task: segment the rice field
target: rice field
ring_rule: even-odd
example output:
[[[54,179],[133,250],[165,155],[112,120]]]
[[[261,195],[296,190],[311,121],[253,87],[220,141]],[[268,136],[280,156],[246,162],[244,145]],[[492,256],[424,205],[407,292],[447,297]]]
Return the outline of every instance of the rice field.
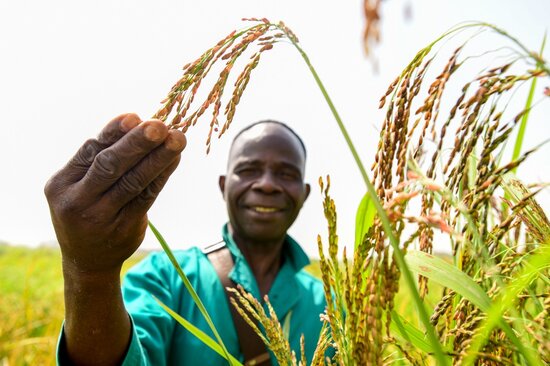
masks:
[[[55,346],[64,315],[63,288],[61,265],[61,256],[58,249],[45,247],[33,248],[0,244],[0,312],[0,366],[15,365],[55,365]],[[142,258],[144,254],[138,252],[126,262],[125,270]]]

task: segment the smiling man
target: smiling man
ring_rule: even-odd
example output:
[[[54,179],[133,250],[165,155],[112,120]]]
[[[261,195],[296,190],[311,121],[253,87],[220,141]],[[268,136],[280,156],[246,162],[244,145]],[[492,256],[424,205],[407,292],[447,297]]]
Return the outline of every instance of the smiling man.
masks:
[[[213,338],[211,331],[164,253],[154,253],[128,272],[121,291],[119,279],[121,265],[142,241],[146,225],[146,212],[179,162],[179,156],[185,145],[185,137],[178,131],[170,131],[159,121],[141,122],[137,116],[131,114],[118,117],[109,123],[97,138],[86,142],[72,160],[49,181],[45,189],[62,252],[65,283],[66,319],[59,343],[58,358],[60,364],[193,365],[227,365],[226,361],[172,319],[155,301],[153,295]],[[212,245],[176,252],[178,261],[204,303],[229,352],[246,364],[277,364],[258,338],[229,305],[228,294],[223,288],[239,285],[260,300],[267,294],[280,321],[289,324],[289,342],[296,354],[300,354],[300,336],[304,333],[306,357],[311,360],[322,325],[318,317],[326,306],[321,282],[302,270],[309,260],[299,245],[287,233],[311,190],[304,180],[306,151],[302,140],[287,125],[274,121],[262,121],[247,127],[235,137],[230,150],[226,174],[219,177],[219,185],[227,206],[229,221],[222,229],[220,241]]]
[[[299,137],[285,125],[271,121],[265,121],[253,125],[242,131],[233,142],[229,155],[227,175],[220,177],[219,184],[227,205],[229,220],[229,231],[251,267],[262,295],[267,294],[282,262],[281,256],[288,228],[292,225],[309,193],[310,186],[304,183],[305,159],[305,149]]]

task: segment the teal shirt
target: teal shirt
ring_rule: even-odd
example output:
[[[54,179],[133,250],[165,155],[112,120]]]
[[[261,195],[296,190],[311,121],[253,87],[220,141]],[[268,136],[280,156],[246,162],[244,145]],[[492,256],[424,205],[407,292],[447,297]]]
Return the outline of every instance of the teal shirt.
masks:
[[[149,256],[129,271],[123,283],[123,295],[127,311],[132,319],[133,336],[123,365],[193,365],[226,366],[228,362],[195,337],[163,310],[153,298],[153,295],[215,340],[213,334],[165,253],[156,253]],[[299,359],[300,355],[300,336],[304,334],[307,361],[311,361],[322,326],[319,315],[324,312],[326,304],[322,282],[302,270],[310,261],[297,242],[287,235],[283,253],[283,264],[273,283],[268,296],[280,322],[285,322],[285,317],[290,316],[289,343]],[[204,304],[229,352],[238,359],[243,361],[226,294],[214,268],[206,256],[198,247],[174,253],[180,265]],[[249,265],[228,232],[226,224],[222,232],[223,238],[233,256],[235,265],[229,274],[229,278],[259,299],[259,289]],[[272,354],[272,365],[277,364]]]

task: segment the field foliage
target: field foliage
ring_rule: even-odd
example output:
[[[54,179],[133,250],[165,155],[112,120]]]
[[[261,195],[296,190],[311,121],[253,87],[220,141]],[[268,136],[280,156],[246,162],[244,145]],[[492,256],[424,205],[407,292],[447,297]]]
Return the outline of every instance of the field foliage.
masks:
[[[61,266],[61,256],[58,249],[49,247],[31,248],[0,244],[0,315],[0,365],[55,365],[55,347],[64,316],[63,285]],[[138,252],[125,263],[124,272],[143,257],[144,253]]]
[[[389,86],[379,103],[386,112],[381,124],[379,145],[369,172],[365,166],[352,139],[327,90],[294,33],[284,23],[255,18],[246,20],[250,26],[232,32],[183,68],[183,76],[175,83],[155,116],[174,128],[186,130],[196,124],[200,117],[211,111],[210,129],[206,141],[209,150],[213,135],[222,136],[231,124],[252,72],[259,64],[263,54],[281,44],[291,44],[302,57],[328,105],[360,172],[365,185],[365,195],[358,204],[355,243],[339,243],[336,205],[329,192],[330,176],[319,179],[328,231],[326,237],[318,236],[321,274],[328,306],[322,317],[325,327],[312,360],[306,360],[288,347],[282,327],[258,301],[242,290],[234,292],[238,299],[234,304],[252,327],[259,321],[266,330],[265,342],[282,365],[378,365],[400,363],[419,365],[498,365],[503,364],[542,365],[550,362],[548,262],[550,258],[550,221],[534,198],[547,184],[526,185],[516,174],[519,166],[541,146],[523,148],[523,139],[531,110],[550,96],[550,89],[537,93],[537,80],[547,81],[550,71],[548,63],[542,56],[545,39],[539,52],[528,49],[516,38],[497,26],[482,22],[468,22],[455,26],[421,49]],[[415,321],[409,322],[397,310],[397,294],[405,287],[416,310]],[[194,101],[201,83],[214,66],[223,68],[202,104]],[[194,334],[228,360],[229,365],[238,365],[227,352],[221,339],[205,340],[203,335]],[[437,260],[432,254],[436,239],[452,253],[451,263]],[[427,300],[430,281],[444,287],[434,307]],[[485,42],[482,54],[470,46],[488,34],[501,38],[502,44]],[[247,63],[238,74],[237,61],[246,51],[251,53]],[[326,361],[323,356],[329,346],[336,350],[334,358]],[[187,321],[167,309],[184,327],[193,332]],[[167,254],[171,256],[170,249],[151,225]],[[228,80],[237,73],[233,88]],[[513,143],[512,158],[506,146]],[[183,283],[189,282],[181,272]]]

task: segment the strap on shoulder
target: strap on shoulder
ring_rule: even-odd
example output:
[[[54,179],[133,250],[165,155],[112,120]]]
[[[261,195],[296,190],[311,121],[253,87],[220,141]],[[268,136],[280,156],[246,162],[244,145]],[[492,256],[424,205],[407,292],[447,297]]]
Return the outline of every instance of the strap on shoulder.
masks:
[[[217,274],[220,279],[225,291],[228,301],[233,321],[238,337],[240,347],[245,359],[245,366],[266,366],[270,365],[270,356],[266,349],[265,345],[261,339],[255,332],[246,322],[231,303],[230,299],[235,295],[226,289],[236,287],[235,283],[229,278],[229,274],[234,265],[233,258],[230,251],[223,240],[219,242],[203,248],[203,253],[205,253],[215,269]]]
[[[220,241],[206,246],[201,249],[204,254],[208,256],[211,253],[219,250],[227,246],[224,240],[220,240]]]

